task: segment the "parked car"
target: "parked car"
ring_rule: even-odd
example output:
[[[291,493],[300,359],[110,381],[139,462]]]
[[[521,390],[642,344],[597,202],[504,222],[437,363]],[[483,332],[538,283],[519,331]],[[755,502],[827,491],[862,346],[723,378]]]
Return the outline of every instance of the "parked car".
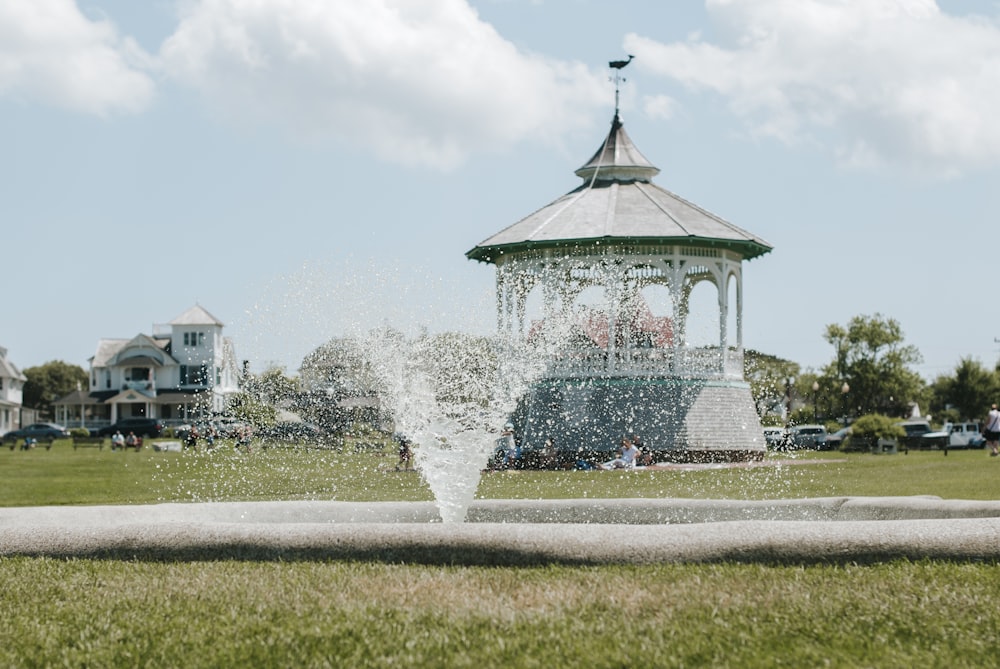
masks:
[[[118,431],[127,436],[130,431],[138,436],[147,437],[160,437],[163,430],[163,424],[159,419],[149,418],[127,418],[105,427],[97,431],[97,436],[109,436]]]
[[[942,431],[947,433],[949,437],[948,447],[951,449],[975,448],[980,449],[985,447],[985,437],[981,434],[978,422],[964,422],[956,423],[946,422],[943,427]]]
[[[851,433],[851,427],[845,427],[827,435],[826,439],[825,450],[838,450],[842,447],[844,443],[849,437]]]
[[[800,449],[824,450],[827,446],[827,432],[825,426],[821,425],[800,425],[789,428],[789,442],[791,448]]]
[[[311,443],[316,443],[322,440],[323,432],[316,426],[309,423],[299,422],[280,422],[263,428],[258,431],[258,436],[266,442]]]
[[[949,441],[949,434],[945,431],[934,431],[927,420],[912,420],[896,423],[903,428],[906,434],[900,441],[900,446],[905,450],[912,449],[916,450],[936,448],[944,449],[948,447]]]
[[[3,436],[3,442],[13,442],[29,438],[39,441],[51,442],[56,439],[69,438],[70,434],[64,426],[58,424],[45,422],[47,423],[34,423],[20,429],[7,432]]]
[[[774,449],[782,449],[787,447],[787,430],[783,427],[768,426],[763,428],[763,433],[766,447]]]

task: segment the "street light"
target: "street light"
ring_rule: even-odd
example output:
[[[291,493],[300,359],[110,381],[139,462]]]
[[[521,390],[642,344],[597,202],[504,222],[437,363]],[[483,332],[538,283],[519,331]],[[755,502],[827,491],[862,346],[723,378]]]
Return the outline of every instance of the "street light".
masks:
[[[789,376],[786,380],[786,422],[790,419],[792,411],[792,398],[793,386],[795,381],[794,377]]]
[[[847,395],[850,390],[849,384],[845,381],[841,388],[842,397],[843,415],[844,427],[846,428],[848,426],[847,403]]]
[[[813,394],[814,416],[814,423],[818,423],[818,414],[817,397],[819,386],[818,380],[814,380],[812,387]]]

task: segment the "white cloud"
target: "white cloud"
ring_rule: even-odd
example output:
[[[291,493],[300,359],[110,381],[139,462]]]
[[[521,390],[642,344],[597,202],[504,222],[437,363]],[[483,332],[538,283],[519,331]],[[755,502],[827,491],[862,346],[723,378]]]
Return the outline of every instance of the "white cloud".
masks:
[[[179,81],[197,88],[215,110],[237,120],[275,123],[301,136],[344,139],[369,145],[381,158],[401,163],[454,167],[471,151],[495,149],[523,139],[552,139],[589,123],[592,109],[608,102],[606,75],[590,72],[582,64],[561,62],[521,52],[478,17],[465,0],[366,0],[362,2],[335,2],[296,0],[201,0],[190,5],[175,33],[165,43],[160,53],[167,72]]]
[[[116,112],[136,112],[146,107],[155,91],[153,81],[138,65],[145,55],[133,40],[119,37],[113,25],[105,21],[91,21],[82,15],[73,0],[6,0],[0,3],[0,96],[31,102],[37,101],[78,111],[100,115]]]
[[[807,141],[828,144],[832,153],[854,167],[894,164],[945,175],[1000,162],[1000,125],[994,121],[1000,108],[1000,28],[995,18],[949,16],[932,0],[706,0],[707,9],[723,36],[716,45],[695,37],[684,43],[665,44],[633,33],[624,42],[641,66],[697,90],[710,91],[727,99],[731,111],[741,118],[753,134],[791,143]]]
[[[670,120],[674,115],[677,108],[677,101],[670,96],[662,95],[644,97],[642,105],[643,112],[647,117],[663,120]]]

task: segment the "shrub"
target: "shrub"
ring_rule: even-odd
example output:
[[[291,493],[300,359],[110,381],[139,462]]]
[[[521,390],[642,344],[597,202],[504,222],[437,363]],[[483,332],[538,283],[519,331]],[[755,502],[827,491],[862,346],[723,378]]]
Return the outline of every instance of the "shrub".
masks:
[[[844,443],[841,450],[868,450],[877,445],[879,440],[899,440],[905,436],[905,431],[897,424],[897,420],[881,414],[869,414],[859,418],[851,425],[851,435]]]
[[[69,430],[70,437],[75,437],[82,438],[90,436],[90,432],[88,429],[80,427],[74,427]]]
[[[760,420],[762,427],[784,427],[785,423],[781,415],[768,413],[761,416]]]

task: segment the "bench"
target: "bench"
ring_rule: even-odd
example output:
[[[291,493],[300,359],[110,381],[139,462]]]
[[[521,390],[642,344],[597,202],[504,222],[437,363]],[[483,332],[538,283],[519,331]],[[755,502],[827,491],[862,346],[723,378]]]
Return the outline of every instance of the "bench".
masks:
[[[99,450],[103,448],[105,437],[95,436],[88,436],[84,437],[80,436],[73,436],[72,438],[74,450],[80,447],[90,447],[95,446],[99,448]]]

